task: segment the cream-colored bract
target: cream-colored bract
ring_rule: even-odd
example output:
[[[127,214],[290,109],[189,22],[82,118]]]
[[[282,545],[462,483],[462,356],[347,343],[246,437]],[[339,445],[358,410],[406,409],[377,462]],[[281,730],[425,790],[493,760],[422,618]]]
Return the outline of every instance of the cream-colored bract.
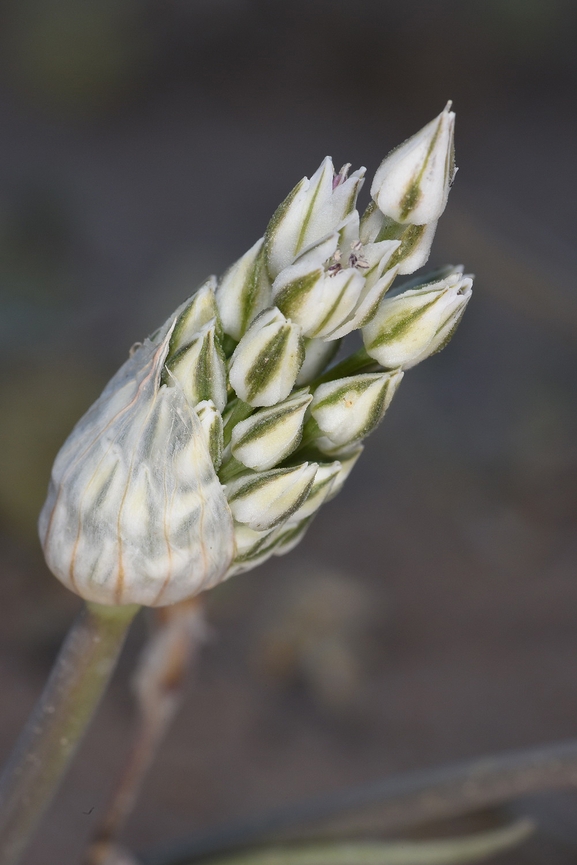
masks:
[[[231,513],[212,462],[200,421],[176,380],[161,385],[161,375],[169,344],[172,326],[156,344],[147,340],[119,370],[96,403],[78,423],[61,450],[54,465],[48,497],[39,520],[40,535],[48,565],[56,576],[68,587],[86,599],[105,604],[140,603],[151,607],[172,604],[210,587],[222,580],[236,552]]]

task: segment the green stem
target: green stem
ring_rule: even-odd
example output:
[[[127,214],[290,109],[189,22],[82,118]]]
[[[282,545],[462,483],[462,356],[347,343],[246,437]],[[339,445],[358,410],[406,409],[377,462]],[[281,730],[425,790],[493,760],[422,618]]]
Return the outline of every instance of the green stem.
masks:
[[[312,382],[310,386],[312,393],[321,384],[325,382],[356,374],[362,371],[366,371],[383,370],[374,359],[369,356],[364,347],[361,347],[358,351],[349,356]]]
[[[105,690],[121,650],[127,630],[138,609],[136,605],[116,607],[87,603],[73,624],[57,658],[46,686],[24,728],[0,779],[0,865],[16,865],[30,840],[45,810],[50,803]]]
[[[343,841],[339,843],[259,848],[214,860],[214,865],[300,865],[348,865],[352,862],[362,865],[460,865],[481,860],[518,845],[529,838],[536,829],[530,820],[522,819],[506,826],[465,836],[416,841]]]

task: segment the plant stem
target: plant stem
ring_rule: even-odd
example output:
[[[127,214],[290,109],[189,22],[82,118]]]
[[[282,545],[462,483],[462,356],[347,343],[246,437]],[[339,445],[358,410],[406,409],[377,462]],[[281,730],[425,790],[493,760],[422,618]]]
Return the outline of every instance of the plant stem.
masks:
[[[348,865],[352,862],[362,865],[440,865],[463,864],[478,861],[515,846],[524,841],[535,831],[532,821],[523,819],[507,826],[464,836],[421,841],[344,841],[337,843],[256,848],[252,850],[239,852],[225,858],[213,860],[214,865],[301,865]]]
[[[103,694],[121,650],[127,630],[139,607],[135,605],[112,607],[87,602],[74,622],[61,649],[44,690],[27,722],[0,778],[0,865],[14,865],[19,861],[43,814],[50,803]]]
[[[156,626],[145,647],[132,681],[138,704],[138,724],[132,745],[103,818],[87,853],[86,865],[104,865],[113,859],[119,834],[132,811],[146,774],[183,698],[187,672],[207,636],[207,626],[205,622],[202,602],[197,597],[154,611]]]
[[[362,371],[384,371],[374,359],[369,356],[364,347],[361,347],[358,351],[346,358],[310,383],[311,392],[313,392],[320,384],[356,374]]]
[[[577,739],[521,751],[506,752],[438,768],[392,776],[360,787],[335,792],[316,799],[278,808],[244,821],[239,821],[140,853],[139,860],[145,865],[189,865],[199,859],[224,855],[250,845],[297,841],[359,837],[394,832],[494,806],[524,796],[553,789],[574,788],[577,784]]]

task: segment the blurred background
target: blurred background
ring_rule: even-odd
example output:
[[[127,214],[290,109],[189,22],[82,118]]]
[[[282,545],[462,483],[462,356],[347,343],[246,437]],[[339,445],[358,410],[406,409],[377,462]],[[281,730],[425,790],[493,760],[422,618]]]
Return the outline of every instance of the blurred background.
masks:
[[[275,207],[302,176],[313,172],[325,155],[374,171],[384,155],[454,100],[458,175],[429,263],[462,263],[477,275],[475,299],[448,350],[411,371],[382,426],[372,437],[343,494],[324,509],[298,550],[218,588],[207,600],[213,636],[189,685],[186,702],[150,776],[125,840],[139,848],[269,807],[402,771],[577,735],[577,267],[575,198],[577,194],[577,4],[567,0],[229,0],[6,0],[0,8],[0,759],[7,753],[44,680],[58,646],[79,604],[43,566],[35,526],[54,456],[72,426],[126,356],[129,345],[150,332],[210,273],[220,273],[261,235]],[[133,707],[127,680],[146,632],[142,622],[132,634],[115,683],[25,865],[77,863],[83,843],[93,830],[128,740]],[[498,861],[519,864],[577,862],[577,797],[566,795],[526,803],[543,820],[539,837]]]

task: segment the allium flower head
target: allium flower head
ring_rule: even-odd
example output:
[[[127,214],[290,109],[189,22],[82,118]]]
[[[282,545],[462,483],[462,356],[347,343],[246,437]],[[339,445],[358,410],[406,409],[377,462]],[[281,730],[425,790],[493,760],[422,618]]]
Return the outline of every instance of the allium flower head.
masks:
[[[397,275],[410,273],[425,263],[452,179],[452,135],[454,115],[448,109],[383,161],[370,188],[373,199],[361,218],[355,206],[366,169],[350,172],[347,164],[337,173],[328,156],[313,176],[302,180],[275,212],[264,234],[219,280],[211,276],[167,321],[154,336],[138,346],[64,444],[54,464],[48,497],[40,518],[40,534],[48,566],[61,581],[86,599],[109,604],[167,605],[190,597],[273,556],[287,553],[301,540],[320,508],[340,491],[363,450],[363,441],[383,419],[407,369],[444,346],[453,333],[470,297],[472,280],[455,269],[388,295]],[[344,336],[360,328],[365,347],[341,361],[337,356]]]

